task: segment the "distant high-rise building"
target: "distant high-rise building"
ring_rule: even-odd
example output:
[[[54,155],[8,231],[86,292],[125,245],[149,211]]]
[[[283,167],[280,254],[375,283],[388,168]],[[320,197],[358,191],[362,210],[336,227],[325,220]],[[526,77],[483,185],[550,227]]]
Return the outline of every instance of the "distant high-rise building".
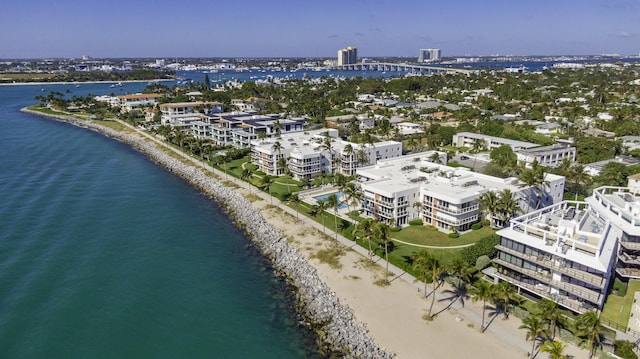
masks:
[[[441,53],[440,49],[420,49],[419,51],[418,62],[430,62],[437,61],[441,59]]]
[[[342,65],[346,65],[353,64],[357,63],[357,48],[350,46],[349,47],[342,49],[338,51],[338,57],[337,62],[338,66]]]

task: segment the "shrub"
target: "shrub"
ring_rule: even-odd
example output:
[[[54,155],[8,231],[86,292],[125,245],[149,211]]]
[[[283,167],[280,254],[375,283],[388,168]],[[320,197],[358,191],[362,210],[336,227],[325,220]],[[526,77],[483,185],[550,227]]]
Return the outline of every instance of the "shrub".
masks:
[[[497,234],[492,234],[479,240],[472,246],[463,248],[461,252],[461,258],[470,266],[474,266],[477,260],[480,256],[485,255],[492,259],[495,256],[496,252],[495,246],[500,242],[500,238]]]
[[[624,340],[617,340],[614,342],[615,346],[614,354],[624,359],[638,359],[638,356],[634,352],[634,343]]]
[[[472,224],[471,227],[472,230],[477,230],[482,228],[482,223],[480,222],[479,222]]]
[[[478,257],[475,264],[475,268],[479,271],[483,270],[485,268],[490,264],[491,260],[488,255],[483,255],[479,257]]]
[[[409,221],[409,225],[413,226],[416,225],[423,225],[423,223],[421,219],[416,219]]]
[[[454,233],[449,233],[448,236],[450,238],[459,238],[459,233],[453,232]]]
[[[627,287],[626,283],[622,282],[620,279],[616,278],[614,281],[613,288],[617,292],[619,296],[624,297],[626,294]]]
[[[402,229],[399,227],[392,227],[388,230],[390,230],[390,232],[398,232]]]

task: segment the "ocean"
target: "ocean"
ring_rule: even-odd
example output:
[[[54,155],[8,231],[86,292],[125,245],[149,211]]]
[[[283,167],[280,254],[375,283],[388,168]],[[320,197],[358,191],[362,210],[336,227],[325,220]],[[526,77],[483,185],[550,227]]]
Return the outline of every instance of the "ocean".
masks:
[[[264,260],[216,203],[128,146],[87,130],[18,112],[20,108],[33,103],[35,96],[53,90],[77,95],[110,93],[114,89],[104,84],[82,84],[79,88],[72,85],[20,86],[0,86],[0,358],[290,358],[320,358],[314,335],[301,326],[294,310],[291,292],[282,279],[275,277],[268,262]],[[138,92],[145,84],[124,84],[126,92]]]

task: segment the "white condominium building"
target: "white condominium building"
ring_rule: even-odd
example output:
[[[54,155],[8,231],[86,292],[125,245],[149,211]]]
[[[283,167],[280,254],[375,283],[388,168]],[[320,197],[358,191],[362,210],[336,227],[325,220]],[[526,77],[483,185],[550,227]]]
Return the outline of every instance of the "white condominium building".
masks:
[[[241,112],[232,112],[216,114],[211,116],[213,140],[217,145],[231,145],[237,148],[249,147],[252,140],[258,139],[261,135],[270,136],[295,132],[302,132],[307,122],[306,118],[286,118],[282,119],[277,115],[272,114],[268,115],[259,115]]]
[[[439,49],[420,49],[419,51],[418,62],[428,62],[439,61],[441,58],[441,50]]]
[[[421,218],[424,224],[431,225],[445,232],[454,230],[460,232],[469,230],[472,224],[481,221],[480,207],[477,200],[481,195],[489,191],[500,192],[508,188],[520,203],[520,208],[525,209],[532,207],[526,202],[537,203],[537,191],[531,188],[523,188],[516,178],[503,179],[473,172],[466,169],[450,167],[440,164],[446,162],[446,153],[431,151],[397,158],[378,161],[377,165],[358,169],[356,172],[363,194],[362,208],[365,215],[393,226],[406,226],[411,219]],[[545,205],[561,201],[565,177],[547,174],[549,184],[540,202]]]
[[[258,165],[259,170],[271,175],[283,175],[285,170],[280,159],[286,159],[286,166],[294,178],[300,180],[304,178],[310,179],[326,173],[339,173],[352,176],[357,168],[374,163],[380,159],[402,156],[402,142],[387,141],[370,144],[356,144],[338,139],[338,129],[323,129],[293,134],[282,134],[282,136],[262,140],[258,139],[251,141],[252,155],[252,163]]]
[[[506,144],[511,147],[514,152],[519,150],[531,148],[540,146],[538,144],[520,141],[474,133],[468,132],[461,132],[453,136],[452,141],[453,146],[473,148],[477,140],[484,150],[492,150]]]
[[[597,189],[583,202],[565,201],[512,220],[509,228],[497,231],[501,237],[496,260],[497,267],[484,270],[486,274],[496,279],[510,282],[534,298],[548,298],[577,313],[581,313],[594,309],[601,310],[606,299],[609,284],[616,274],[623,278],[640,278],[640,199],[637,188],[604,186]]]
[[[206,117],[203,113],[199,113],[195,111],[198,108],[208,109],[208,112],[216,112],[222,108],[222,104],[218,102],[206,102],[199,101],[195,102],[169,103],[160,104],[161,118],[162,125],[179,126],[183,126],[187,123],[190,123],[196,120],[202,119],[202,115]]]
[[[157,100],[164,97],[164,94],[150,93],[140,93],[136,94],[130,94],[117,96],[118,104],[123,112],[130,111],[132,108],[144,106],[154,106],[157,102]]]
[[[548,298],[567,308],[579,313],[594,309],[601,309],[605,301],[608,286],[611,279],[616,257],[617,239],[621,234],[620,230],[611,226],[609,221],[593,206],[584,202],[565,201],[511,220],[510,227],[497,231],[501,238],[497,256],[494,260],[498,267],[484,271],[489,276],[510,282],[534,298]]]
[[[575,162],[576,148],[562,145],[551,145],[553,146],[537,147],[520,150],[515,152],[518,162],[522,162],[529,168],[534,161],[537,161],[539,165],[549,167],[558,167],[563,161],[567,159],[572,163]]]
[[[357,48],[350,46],[349,47],[342,49],[338,51],[337,65],[339,66],[343,65],[356,64],[357,62]]]

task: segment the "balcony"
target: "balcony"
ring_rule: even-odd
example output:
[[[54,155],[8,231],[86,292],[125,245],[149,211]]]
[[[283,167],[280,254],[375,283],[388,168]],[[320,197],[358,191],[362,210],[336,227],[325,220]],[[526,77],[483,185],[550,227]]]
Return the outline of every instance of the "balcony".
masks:
[[[589,273],[565,266],[562,262],[558,264],[553,260],[543,255],[531,255],[516,251],[498,244],[495,248],[500,251],[525,259],[535,264],[544,266],[552,271],[561,273],[573,278],[598,287],[603,288],[605,284],[604,278],[595,274]]]
[[[458,226],[463,225],[469,223],[473,223],[477,221],[479,217],[475,216],[468,217],[464,219],[458,219],[454,220],[437,216],[436,215],[436,220],[440,222],[445,223],[449,225]]]
[[[581,286],[561,281],[553,280],[550,271],[541,271],[539,272],[523,268],[500,259],[494,259],[495,262],[516,272],[524,274],[532,278],[539,280],[544,283],[546,283],[550,286],[562,289],[572,294],[585,299],[591,302],[600,304],[602,299],[602,294],[585,288]]]
[[[503,280],[525,289],[542,297],[550,299],[565,307],[570,309],[579,313],[583,313],[587,311],[599,306],[599,303],[592,304],[569,298],[565,296],[551,295],[549,286],[541,283],[536,285],[531,284],[520,280],[510,275],[500,273],[496,273],[491,274]]]
[[[628,253],[622,253],[618,255],[618,258],[624,263],[630,265],[640,265],[640,256],[627,254]]]
[[[622,276],[627,278],[631,278],[640,279],[640,268],[616,268],[616,272]]]
[[[438,204],[437,204],[432,207],[438,208],[436,209],[452,214],[462,214],[471,212],[479,210],[479,206],[480,205],[476,204],[463,208],[455,208]]]
[[[636,250],[640,251],[640,242],[622,241],[619,242],[621,246],[628,250]]]

